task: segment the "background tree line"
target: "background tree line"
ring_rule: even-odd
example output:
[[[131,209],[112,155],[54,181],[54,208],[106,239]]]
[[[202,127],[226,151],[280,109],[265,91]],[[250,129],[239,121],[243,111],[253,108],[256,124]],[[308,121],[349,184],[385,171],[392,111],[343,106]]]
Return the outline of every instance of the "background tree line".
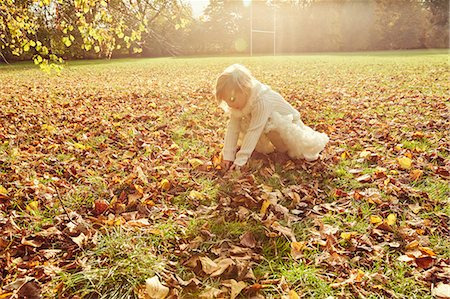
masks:
[[[255,30],[276,30],[275,48],[277,53],[291,53],[315,51],[346,51],[433,48],[447,48],[449,44],[449,2],[445,0],[339,0],[253,1],[251,7],[241,1],[211,0],[201,17],[194,19],[189,3],[182,0],[0,0],[0,60],[34,59],[37,64],[60,59],[133,56],[195,55],[248,53],[250,44],[250,22]],[[273,35],[265,33],[253,33],[253,50],[257,53],[272,53],[274,45]]]

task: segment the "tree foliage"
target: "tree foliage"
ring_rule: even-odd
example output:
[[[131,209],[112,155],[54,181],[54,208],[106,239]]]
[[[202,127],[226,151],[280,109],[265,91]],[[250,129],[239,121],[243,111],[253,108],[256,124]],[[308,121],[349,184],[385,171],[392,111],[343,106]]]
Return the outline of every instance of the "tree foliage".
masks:
[[[57,67],[56,62],[62,62],[64,57],[110,57],[115,53],[140,53],[145,43],[143,37],[153,40],[161,39],[156,28],[167,29],[167,23],[174,28],[178,26],[185,26],[186,18],[180,18],[183,6],[175,0],[168,1],[156,0],[75,0],[71,1],[55,0],[27,0],[23,1],[9,0],[0,0],[0,43],[2,59],[7,60],[15,57],[30,58],[43,67]]]

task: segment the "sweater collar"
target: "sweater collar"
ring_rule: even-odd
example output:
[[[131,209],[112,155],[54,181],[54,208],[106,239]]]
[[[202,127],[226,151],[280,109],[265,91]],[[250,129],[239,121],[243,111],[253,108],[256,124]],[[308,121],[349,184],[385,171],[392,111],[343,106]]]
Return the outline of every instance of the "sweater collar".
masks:
[[[253,78],[253,82],[250,96],[245,106],[241,109],[235,109],[231,108],[230,110],[232,115],[238,117],[242,117],[247,115],[252,111],[254,104],[258,102],[261,98],[262,95],[270,89],[267,85],[263,84],[257,80]]]

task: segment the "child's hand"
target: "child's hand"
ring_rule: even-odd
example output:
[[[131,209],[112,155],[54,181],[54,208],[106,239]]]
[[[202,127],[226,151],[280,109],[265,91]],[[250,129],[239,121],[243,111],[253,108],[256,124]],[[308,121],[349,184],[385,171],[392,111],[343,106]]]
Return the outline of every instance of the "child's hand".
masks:
[[[222,170],[225,172],[227,172],[233,164],[232,164],[233,162],[232,161],[224,160],[223,160],[221,164],[222,164],[221,167],[222,165]]]
[[[230,167],[230,171],[236,170],[234,171],[240,171],[241,168],[242,167],[235,164],[234,164]]]

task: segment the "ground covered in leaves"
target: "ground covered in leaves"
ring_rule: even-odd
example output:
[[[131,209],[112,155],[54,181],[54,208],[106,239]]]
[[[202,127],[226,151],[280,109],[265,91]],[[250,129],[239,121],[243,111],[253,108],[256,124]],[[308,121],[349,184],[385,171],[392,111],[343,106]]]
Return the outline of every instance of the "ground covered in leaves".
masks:
[[[399,52],[273,57],[160,59],[70,62],[59,76],[50,76],[26,64],[0,67],[0,298],[163,298],[166,293],[172,298],[430,298],[448,295],[450,281],[449,128],[449,56],[445,51]],[[223,174],[218,167],[226,117],[216,106],[211,93],[214,81],[223,68],[236,62],[245,64],[256,77],[279,92],[300,111],[306,124],[329,135],[331,141],[317,162],[293,161],[280,154],[254,155],[243,172]]]

